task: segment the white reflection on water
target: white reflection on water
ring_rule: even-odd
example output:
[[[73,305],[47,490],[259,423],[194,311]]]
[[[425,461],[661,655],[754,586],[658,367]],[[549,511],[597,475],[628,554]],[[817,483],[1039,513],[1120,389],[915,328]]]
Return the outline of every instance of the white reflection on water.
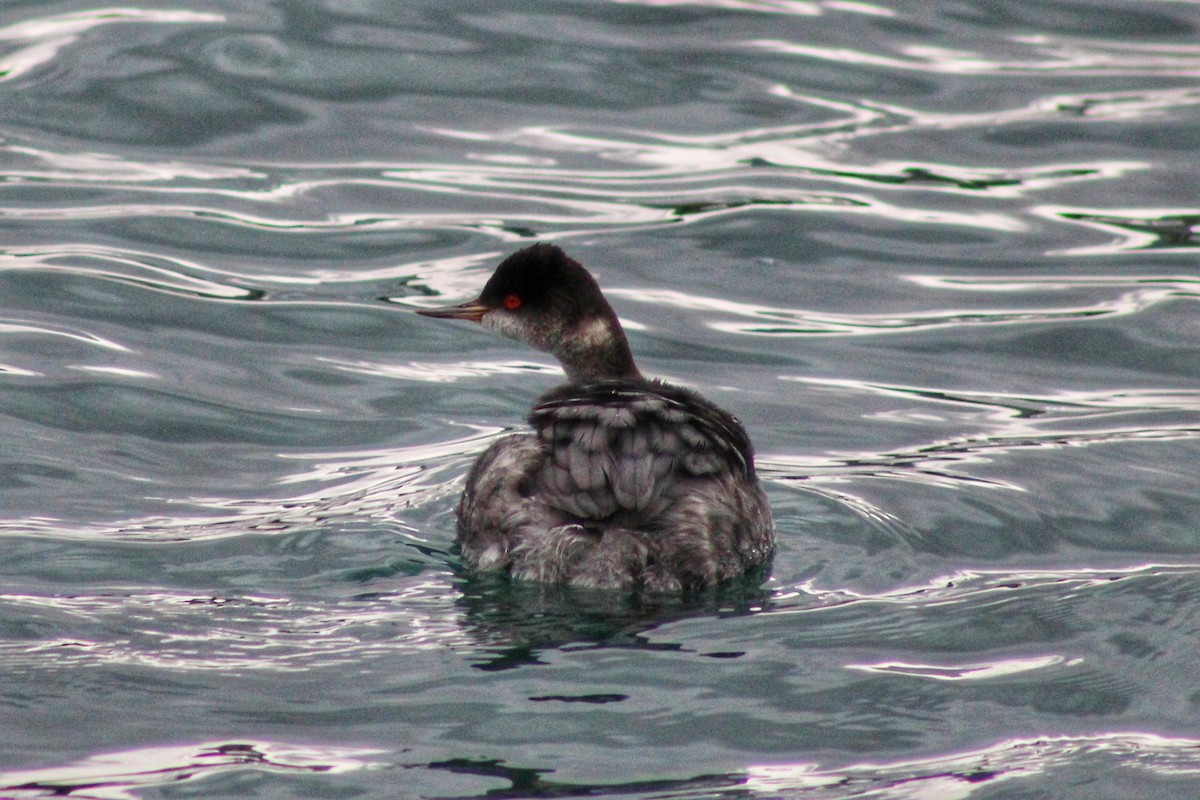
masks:
[[[137,379],[158,379],[162,377],[158,374],[142,370],[111,366],[87,365],[70,365],[68,369],[97,374],[110,375],[118,377]]]
[[[81,34],[100,25],[119,23],[145,23],[168,24],[210,22],[225,22],[225,17],[220,14],[185,11],[121,8],[103,8],[24,21],[0,28],[0,43],[16,42],[25,43],[20,49],[12,50],[0,57],[0,81],[11,80],[53,60],[62,49],[77,42]]]
[[[1076,767],[1093,775],[1098,768],[1110,776],[1114,769],[1136,770],[1160,778],[1179,777],[1200,774],[1200,740],[1134,731],[1081,735],[1052,735],[1011,739],[976,750],[921,759],[855,764],[831,770],[812,763],[751,766],[746,788],[757,795],[814,798],[862,797],[883,800],[962,800],[977,793],[994,791],[998,783],[1043,775],[1054,770]]]
[[[951,665],[938,665],[893,661],[870,664],[847,664],[845,668],[865,672],[916,677],[944,681],[972,681],[1005,677],[1055,666],[1081,663],[1081,659],[1068,660],[1061,655],[1048,655],[994,660],[996,661]]]
[[[1165,302],[1187,298],[1200,299],[1200,281],[1190,277],[1165,275],[1119,276],[1089,276],[1055,275],[1031,277],[968,277],[910,275],[907,280],[929,289],[984,293],[1027,293],[1038,297],[1056,292],[1081,292],[1111,295],[1089,303],[1049,306],[1042,302],[1026,307],[964,309],[946,308],[906,314],[833,314],[808,310],[751,304],[669,290],[651,289],[608,289],[606,293],[644,303],[749,318],[753,322],[709,321],[708,327],[727,333],[759,336],[786,337],[828,335],[861,336],[967,326],[1042,323],[1136,314]]]
[[[636,172],[462,167],[412,168],[392,174],[412,180],[476,187],[489,185],[521,188],[525,193],[601,196],[651,205],[685,205],[732,190],[766,200],[796,183],[822,182],[866,187],[875,192],[919,191],[1010,198],[1079,181],[1119,178],[1128,172],[1149,167],[1143,162],[1108,160],[1015,167],[973,166],[901,161],[848,162],[843,151],[851,140],[866,136],[906,134],[931,129],[984,128],[1060,118],[1095,98],[1056,96],[1016,109],[968,114],[937,113],[878,104],[846,105],[794,93],[780,85],[771,94],[837,112],[841,118],[814,123],[692,136],[642,131],[583,131],[533,127],[490,135],[492,141],[554,153],[595,155],[608,162],[640,164],[651,168]],[[1113,96],[1106,101],[1132,115],[1200,102],[1200,93],[1172,93],[1169,97]],[[849,211],[869,199],[853,195],[839,205]],[[462,132],[439,130],[442,135],[461,136]]]
[[[82,800],[137,800],[147,788],[173,786],[236,771],[250,770],[280,774],[297,773],[341,773],[376,766],[368,759],[386,751],[375,749],[320,746],[249,740],[238,740],[145,748],[95,755],[67,765],[37,769],[0,771],[0,791],[8,798],[70,797]]]
[[[1005,292],[1060,291],[1082,288],[1131,286],[1170,292],[1172,296],[1200,296],[1200,278],[1182,275],[1045,275],[1021,277],[1006,277],[909,275],[907,279],[921,286],[943,290],[953,290],[979,292]]]
[[[925,403],[983,411],[983,419],[992,425],[990,430],[883,452],[863,451],[823,455],[760,455],[756,460],[761,476],[783,485],[803,486],[857,508],[855,502],[865,504],[869,517],[882,513],[860,500],[853,501],[841,491],[824,486],[864,477],[911,481],[946,487],[961,486],[1026,491],[1015,482],[969,475],[963,468],[1017,450],[1108,445],[1135,442],[1200,439],[1200,419],[1183,423],[1173,414],[1162,420],[1160,412],[1200,412],[1200,390],[1146,389],[1065,391],[1043,396],[948,390],[939,388],[881,384],[853,380],[784,375],[779,379],[867,394],[907,398]],[[939,419],[934,411],[921,412],[924,419]]]
[[[88,245],[59,244],[52,247],[32,248],[7,248],[0,250],[0,271],[25,271],[56,272],[114,281],[150,289],[223,300],[252,299],[257,295],[254,290],[189,274],[198,273],[236,280],[235,274],[221,270],[216,270],[193,261],[152,253]]]
[[[898,15],[894,10],[878,5],[855,0],[765,0],[612,0],[619,4],[653,7],[672,7],[681,6],[703,8],[716,8],[737,11],[792,15],[799,16],[818,16],[828,11],[838,11],[890,18]]]
[[[224,513],[218,516],[177,514],[167,517],[133,520],[110,527],[103,535],[126,539],[204,540],[251,533],[276,534],[338,519],[348,521],[383,520],[402,529],[410,540],[424,541],[417,529],[395,517],[395,508],[411,509],[456,494],[466,458],[486,448],[504,429],[466,426],[474,432],[467,436],[415,447],[304,454],[284,453],[279,458],[310,463],[306,469],[277,478],[277,486],[305,484],[314,488],[283,498],[240,499],[196,496],[171,502]],[[99,531],[75,531],[69,536],[95,536]]]
[[[1192,76],[1200,73],[1200,47],[1188,44],[1164,45],[1063,37],[1041,34],[1003,39],[1023,52],[1008,58],[927,44],[909,44],[898,47],[900,55],[871,52],[843,46],[837,47],[774,39],[748,40],[745,45],[752,49],[825,61],[882,68],[887,70],[959,75],[983,75],[1047,73],[1094,76],[1121,75]]]
[[[1182,208],[1092,209],[1058,206],[1039,206],[1030,210],[1034,213],[1057,222],[1066,222],[1100,231],[1111,236],[1111,241],[1104,244],[1073,247],[1051,252],[1052,255],[1082,256],[1109,255],[1141,250],[1152,250],[1157,253],[1194,252],[1200,244],[1200,208]],[[1189,281],[1193,295],[1200,293],[1197,279],[1179,277],[1180,282]]]
[[[656,796],[688,797],[801,797],[816,800],[855,797],[885,800],[964,800],[977,793],[995,791],[998,784],[1040,777],[1057,770],[1078,769],[1093,776],[1123,770],[1160,780],[1200,775],[1200,740],[1134,731],[1118,731],[1079,735],[1050,735],[1012,738],[972,750],[924,758],[859,763],[833,768],[813,763],[751,765],[745,773],[677,781],[660,780],[645,784],[579,785],[542,780],[538,788],[559,796],[622,794],[641,788]],[[58,767],[0,772],[0,791],[10,798],[71,797],[87,800],[136,800],[147,788],[166,787],[245,770],[281,774],[333,774],[392,766],[382,755],[389,751],[372,748],[304,745],[247,739],[144,748],[97,755]],[[447,769],[450,763],[402,765],[406,768]],[[470,762],[464,761],[461,768],[470,775]],[[485,762],[480,767],[495,766],[504,762]]]
[[[4,173],[7,180],[17,182],[25,180],[73,184],[101,183],[110,184],[164,183],[191,180],[206,182],[227,182],[243,180],[261,181],[268,177],[265,173],[247,168],[176,161],[139,161],[109,153],[67,151],[58,152],[27,144],[5,143],[0,150],[6,157]],[[210,190],[217,194],[228,191],[219,185]]]
[[[0,336],[31,334],[37,336],[62,337],[86,345],[123,353],[131,352],[128,348],[115,341],[84,331],[50,327],[46,324],[36,324],[21,322],[0,321]]]
[[[805,0],[613,0],[620,4],[654,7],[671,7],[680,6],[714,8],[742,11],[788,14],[800,16],[815,16],[820,14],[822,5],[830,5],[826,2],[809,2]]]
[[[1104,389],[1063,391],[1042,395],[962,390],[860,381],[851,379],[825,378],[802,376],[780,376],[781,380],[845,389],[866,394],[919,399],[926,402],[991,410],[987,419],[1007,426],[1012,420],[1057,415],[1078,419],[1111,416],[1122,411],[1156,411],[1165,410],[1200,411],[1200,390],[1176,389]]]
[[[870,509],[869,517],[883,514],[861,498],[849,503],[851,496],[837,490],[828,490],[825,483],[839,484],[851,478],[869,478],[916,482],[924,485],[957,488],[968,485],[980,489],[999,489],[1024,492],[1027,488],[1013,481],[975,476],[961,469],[967,465],[984,463],[997,455],[1023,449],[1043,449],[1140,442],[1200,439],[1200,425],[1086,431],[1046,430],[1033,433],[999,434],[993,433],[950,439],[909,448],[877,453],[865,452],[824,456],[796,456],[774,455],[755,458],[761,477],[781,485],[791,485],[828,496],[860,511]]]
[[[795,211],[865,215],[910,224],[934,224],[1010,232],[1024,231],[1026,223],[1014,214],[980,209],[952,210],[918,205],[913,198],[931,193],[1007,199],[1080,181],[1111,180],[1150,166],[1142,162],[1109,160],[1004,167],[894,160],[855,162],[847,157],[847,145],[856,138],[959,128],[993,128],[1042,121],[1141,117],[1200,102],[1198,91],[1170,90],[1089,96],[1055,95],[1017,108],[971,113],[940,113],[865,102],[845,103],[799,94],[780,84],[767,93],[818,110],[822,119],[812,123],[689,136],[660,132],[610,130],[594,132],[538,127],[480,132],[429,128],[423,132],[439,137],[477,142],[481,152],[467,152],[460,163],[253,163],[212,167],[175,161],[130,161],[106,153],[57,153],[28,145],[0,144],[0,149],[12,162],[13,179],[1,189],[22,190],[14,204],[0,207],[0,216],[20,220],[183,218],[285,234],[433,229],[482,231],[502,241],[514,241],[538,230],[564,236],[610,228],[645,229],[776,206]],[[321,197],[336,196],[335,209],[363,190],[372,195],[391,193],[391,201],[331,212]],[[80,203],[77,189],[109,188],[104,202]],[[489,150],[510,147],[535,152],[537,157],[505,158]],[[558,164],[559,159],[577,161],[588,155],[599,165],[584,170]],[[850,185],[865,192],[822,191],[813,185]],[[26,192],[35,185],[43,200],[31,205]],[[904,194],[904,202],[884,202],[883,193]],[[107,199],[116,192],[130,198],[122,203]]]
[[[816,605],[777,609],[773,613],[811,613],[851,603],[875,603],[913,607],[926,607],[955,604],[998,596],[1005,597],[1051,587],[1059,597],[1091,589],[1106,587],[1122,581],[1169,576],[1193,576],[1200,572],[1200,564],[1143,564],[1121,569],[1083,568],[1047,570],[1002,570],[966,569],[933,578],[923,584],[902,587],[880,592],[862,592],[842,587],[828,589],[819,587],[812,581],[807,581],[790,590],[782,590],[776,594],[776,600],[785,601],[803,598],[816,601]]]
[[[494,262],[507,253],[488,251],[444,258],[400,263],[374,268],[363,268],[357,265],[343,269],[325,267],[306,270],[297,274],[266,272],[245,266],[240,270],[216,267],[193,260],[152,252],[94,244],[57,243],[51,246],[0,248],[0,272],[51,272],[111,281],[167,293],[216,300],[260,300],[271,303],[266,290],[278,288],[305,288],[333,284],[399,281],[437,297],[477,295]],[[421,296],[386,298],[393,303],[415,308],[437,305],[444,301]],[[78,334],[94,345],[106,341],[90,334]],[[339,299],[323,303],[349,305],[350,301]]]
[[[309,489],[282,497],[239,498],[204,496],[161,498],[181,510],[173,514],[83,525],[48,516],[0,519],[0,532],[77,541],[116,540],[158,542],[208,541],[250,535],[276,535],[321,525],[336,524],[383,523],[411,541],[424,542],[422,534],[395,512],[397,508],[411,509],[457,495],[467,459],[486,448],[505,429],[463,425],[471,431],[467,436],[406,448],[307,453],[279,453],[279,459],[308,463],[306,467],[275,479],[276,486],[306,485]],[[205,513],[188,513],[182,509],[203,509]]]
[[[452,383],[464,378],[473,378],[501,374],[518,374],[531,373],[563,376],[561,367],[522,361],[477,361],[442,363],[409,362],[405,364],[389,364],[359,360],[349,361],[318,357],[318,361],[348,372],[432,383]]]
[[[159,670],[245,674],[252,671],[303,672],[355,663],[360,671],[375,657],[394,658],[397,653],[470,651],[474,644],[462,627],[454,605],[457,594],[443,576],[404,579],[394,590],[363,599],[352,597],[312,600],[247,596],[221,597],[150,590],[136,594],[73,595],[69,596],[0,595],[0,607],[8,619],[21,619],[41,628],[60,631],[76,624],[106,631],[103,638],[62,634],[34,640],[16,640],[0,643],[0,665],[12,675],[37,670],[55,671],[110,666],[135,666]]]

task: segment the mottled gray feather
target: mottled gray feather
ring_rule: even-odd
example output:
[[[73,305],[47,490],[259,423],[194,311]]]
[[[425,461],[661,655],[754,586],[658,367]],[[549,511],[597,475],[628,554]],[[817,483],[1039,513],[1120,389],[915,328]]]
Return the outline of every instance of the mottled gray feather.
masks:
[[[773,544],[773,525],[766,499],[754,476],[751,444],[737,421],[694,393],[657,382],[621,382],[580,385],[568,384],[548,394],[536,404],[529,419],[537,433],[511,436],[498,441],[476,462],[459,508],[459,543],[469,563],[507,570],[517,577],[598,587],[675,591],[731,578],[766,560]]]

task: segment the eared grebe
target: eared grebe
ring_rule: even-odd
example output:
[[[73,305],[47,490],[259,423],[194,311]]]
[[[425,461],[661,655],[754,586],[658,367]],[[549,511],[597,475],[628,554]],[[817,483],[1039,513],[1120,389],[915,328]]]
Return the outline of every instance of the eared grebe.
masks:
[[[774,526],[767,500],[756,477],[750,440],[738,420],[693,391],[641,377],[618,319],[589,272],[555,245],[537,243],[503,260],[476,301],[417,312],[426,316],[468,320],[557,356],[569,382],[538,399],[528,419],[535,432],[509,435],[493,443],[472,466],[458,510],[458,543],[467,562],[480,570],[505,570],[515,578],[599,588],[672,591],[705,587],[739,575],[764,563],[773,548]]]

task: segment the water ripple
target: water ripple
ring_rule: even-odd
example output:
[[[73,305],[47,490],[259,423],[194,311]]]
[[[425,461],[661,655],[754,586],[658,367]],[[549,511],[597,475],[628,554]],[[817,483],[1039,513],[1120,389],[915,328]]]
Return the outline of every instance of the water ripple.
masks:
[[[852,476],[911,481],[940,486],[970,485],[984,488],[1026,491],[1016,482],[975,476],[960,471],[962,467],[994,458],[996,454],[1032,449],[1040,450],[1157,441],[1200,439],[1200,391],[1158,389],[1061,392],[1044,396],[962,391],[869,383],[851,380],[784,376],[780,379],[818,386],[848,388],[861,393],[913,398],[927,402],[984,411],[983,419],[994,426],[992,430],[885,452],[865,452],[819,456],[760,455],[757,461],[762,476],[781,484],[804,485],[837,484]]]
[[[871,664],[847,664],[845,668],[870,673],[908,676],[943,681],[971,681],[1001,678],[1036,670],[1063,665],[1069,666],[1079,663],[1079,659],[1069,661],[1060,655],[1050,655],[1005,659],[995,661],[948,665],[919,664],[908,662],[890,661]]]
[[[386,751],[375,749],[320,746],[317,745],[248,740],[216,741],[181,745],[149,747],[91,756],[76,762],[57,767],[0,771],[0,792],[12,800],[69,796],[83,800],[139,800],[146,790],[157,787],[168,788],[229,773],[250,770],[280,774],[335,774],[372,767],[371,759]]]
[[[1076,597],[1082,592],[1111,586],[1122,582],[1175,577],[1195,577],[1200,574],[1200,564],[1143,564],[1120,569],[1083,568],[1048,570],[1027,569],[1009,570],[968,569],[932,578],[924,584],[900,587],[879,592],[861,592],[844,587],[822,588],[809,580],[790,590],[780,590],[775,598],[782,605],[772,613],[815,613],[848,605],[867,604],[893,605],[908,608],[923,608],[1010,599],[1018,595],[1042,594],[1048,591],[1057,597]]]
[[[233,196],[245,196],[239,187],[247,188],[266,179],[268,174],[242,167],[179,161],[140,161],[112,153],[67,151],[59,152],[27,144],[0,142],[0,152],[4,159],[3,175],[7,183],[51,184],[85,186],[89,184],[143,184],[154,186],[159,184],[188,185],[194,181],[196,186],[206,186],[209,193]]]
[[[226,21],[224,15],[189,11],[173,11],[149,9],[103,8],[24,21],[0,28],[0,43],[19,43],[23,45],[0,56],[0,81],[12,80],[55,59],[62,49],[77,42],[83,33],[98,26],[117,23],[143,23],[170,24]]]
[[[613,0],[616,4],[650,7],[677,7],[716,8],[729,10],[759,12],[775,14],[790,14],[800,16],[817,16],[821,14],[822,7],[859,6],[865,9],[877,8],[865,3],[838,2],[838,0],[773,0]],[[893,13],[880,8],[879,13],[890,17]]]
[[[32,640],[17,639],[0,642],[0,665],[12,675],[37,670],[133,665],[169,671],[245,673],[249,671],[302,672],[348,664],[363,665],[373,657],[401,652],[469,650],[473,644],[460,625],[454,606],[455,593],[443,578],[407,579],[392,592],[316,602],[276,597],[194,595],[144,587],[139,593],[65,596],[0,595],[4,618],[39,630],[59,632]]]
[[[463,256],[388,265],[374,269],[322,267],[289,274],[276,271],[219,268],[197,261],[156,252],[96,245],[59,243],[52,246],[0,248],[0,273],[36,272],[78,276],[107,281],[183,296],[222,301],[232,300],[257,301],[274,300],[285,291],[306,291],[305,299],[311,300],[311,293],[320,287],[388,281],[421,293],[419,297],[406,296],[384,299],[411,307],[431,306],[429,297],[462,296],[477,290],[482,277],[481,266],[495,261],[502,254],[497,251],[486,251]],[[346,305],[352,302],[340,296],[322,302]]]
[[[411,361],[406,364],[390,364],[362,360],[350,361],[327,358],[316,359],[346,372],[430,383],[452,383],[464,378],[474,378],[502,374],[541,374],[561,377],[563,373],[560,367],[516,360],[500,361],[468,361],[449,363],[428,363]]]
[[[631,0],[538,7],[319,2],[191,5],[198,10],[99,8],[66,14],[15,2],[0,25],[0,223],[7,229],[0,253],[0,381],[6,416],[0,658],[13,757],[51,767],[0,770],[0,796],[123,798],[187,792],[434,795],[892,798],[1051,794],[1066,787],[1200,781],[1200,740],[1166,733],[1191,730],[1199,579],[1193,468],[1200,428],[1192,343],[1200,208],[1188,194],[1200,70],[1193,3],[914,4],[848,0]],[[781,531],[772,577],[722,597],[621,603],[461,573],[451,546],[454,504],[471,460],[519,419],[528,388],[559,373],[500,342],[491,361],[471,335],[413,324],[408,310],[475,293],[500,257],[535,240],[563,241],[617,284],[610,293],[654,328],[636,344],[686,382],[743,399]],[[140,714],[148,695],[180,713]],[[382,738],[397,745],[386,753],[350,745]]]
[[[914,332],[942,328],[1058,322],[1135,314],[1171,300],[1200,297],[1200,283],[1191,278],[1080,278],[1067,276],[1029,279],[931,278],[912,276],[911,280],[933,288],[988,292],[997,291],[1046,293],[1084,288],[1114,289],[1129,285],[1136,288],[1090,304],[1052,307],[982,309],[969,311],[950,308],[907,314],[834,314],[805,310],[756,305],[688,294],[674,290],[642,290],[612,289],[608,293],[641,302],[698,310],[712,311],[749,318],[752,322],[710,322],[709,327],[722,332],[744,335],[778,337],[825,336],[856,336]]]
[[[457,494],[466,462],[487,447],[505,429],[466,426],[473,432],[464,437],[412,447],[338,452],[284,453],[276,457],[289,461],[307,462],[307,467],[273,479],[272,485],[288,489],[299,485],[310,488],[281,497],[186,496],[158,498],[176,510],[171,514],[141,517],[111,522],[69,523],[52,516],[0,519],[0,534],[21,535],[78,541],[183,542],[208,541],[248,535],[279,535],[313,527],[340,524],[384,523],[400,531],[403,537],[424,546],[426,537],[397,513],[399,508],[410,511]]]
[[[587,171],[558,168],[468,167],[415,167],[386,174],[419,184],[520,189],[523,197],[551,192],[641,203],[646,209],[664,205],[673,190],[677,207],[722,200],[717,191],[740,192],[764,204],[777,200],[860,208],[876,198],[859,196],[785,195],[787,184],[814,181],[856,185],[878,191],[907,190],[1011,198],[1080,181],[1116,178],[1150,166],[1144,162],[1111,160],[1003,168],[915,162],[848,163],[842,152],[851,140],[867,136],[910,134],[926,130],[989,128],[1078,116],[1078,109],[1086,105],[1091,116],[1155,114],[1164,109],[1200,103],[1200,93],[1179,91],[1097,96],[1053,96],[1016,109],[958,114],[929,112],[870,103],[836,104],[815,97],[793,94],[786,86],[775,86],[771,94],[837,112],[838,118],[815,123],[691,136],[653,131],[588,131],[531,127],[509,132],[482,133],[436,129],[443,136],[514,145],[564,157],[588,154],[607,161],[645,166],[639,171]],[[721,179],[721,185],[704,187]]]
[[[957,487],[968,486],[1024,492],[1027,488],[1014,481],[974,476],[958,469],[971,464],[986,463],[993,455],[1028,449],[1038,450],[1138,442],[1156,442],[1200,439],[1200,424],[1120,428],[1084,431],[1056,430],[958,437],[910,448],[878,453],[867,452],[823,457],[803,456],[766,456],[755,459],[762,476],[781,485],[803,486],[822,493],[824,482],[840,483],[850,477],[912,481],[928,486]]]
[[[872,797],[882,800],[908,800],[937,797],[943,800],[963,800],[977,793],[994,791],[998,784],[1044,777],[1050,772],[1074,768],[1094,779],[1095,769],[1109,775],[1114,769],[1130,770],[1136,775],[1159,780],[1200,775],[1200,740],[1133,731],[1121,731],[1084,735],[1045,735],[1010,739],[976,750],[921,759],[856,764],[832,770],[812,763],[752,767],[745,787],[754,795],[814,798]],[[1035,794],[1039,791],[1030,785],[1029,790]],[[1010,788],[1020,791],[1021,784]]]
[[[1032,209],[1033,213],[1058,221],[1062,221],[1105,233],[1114,237],[1108,244],[1077,246],[1054,252],[1054,255],[1082,256],[1119,254],[1135,251],[1148,251],[1156,253],[1193,252],[1200,243],[1200,209],[1088,209],[1052,206],[1043,206]],[[1192,284],[1192,294],[1196,293],[1196,280],[1179,278]]]
[[[1004,43],[1015,45],[1023,52],[1006,58],[929,44],[911,44],[900,47],[900,55],[869,52],[851,47],[838,47],[775,39],[750,40],[745,43],[748,48],[768,52],[842,64],[879,68],[895,72],[913,71],[932,74],[965,75],[1021,75],[1050,73],[1058,75],[1096,76],[1151,76],[1188,77],[1200,74],[1200,47],[1188,44],[1170,45],[1108,41],[1039,34],[1010,38]]]
[[[612,783],[577,783],[552,779],[555,769],[509,765],[502,760],[458,758],[395,764],[377,748],[302,745],[250,739],[149,747],[97,755],[58,767],[0,772],[0,790],[12,798],[71,797],[99,800],[135,800],[150,788],[176,786],[233,772],[257,771],[281,774],[334,774],[391,766],[489,778],[494,787],[478,794],[464,794],[461,786],[457,796],[514,798],[521,797],[610,796],[631,794],[691,798],[792,797],[819,800],[852,797],[904,800],[931,797],[960,800],[1004,786],[1017,791],[1038,791],[1028,783],[1059,771],[1074,770],[1094,781],[1098,773],[1111,778],[1115,771],[1129,771],[1128,779],[1172,780],[1200,775],[1200,740],[1135,731],[1116,731],[1082,734],[1050,734],[1009,738],[978,748],[937,756],[856,763],[835,767],[809,762],[750,765],[742,772],[722,774],[711,772],[693,777],[628,780]]]
[[[583,131],[538,127],[482,132],[429,127],[425,132],[443,138],[474,141],[483,152],[467,153],[464,163],[255,163],[213,166],[175,161],[132,161],[109,154],[56,153],[33,145],[5,144],[0,150],[11,162],[3,188],[22,189],[20,204],[0,206],[0,216],[22,221],[102,220],[134,217],[193,219],[275,233],[309,234],[327,231],[382,231],[427,228],[480,230],[507,241],[547,230],[564,235],[602,228],[640,228],[696,222],[720,215],[772,208],[865,215],[903,222],[1017,232],[1029,227],[1020,217],[999,210],[938,208],[914,203],[911,192],[1010,198],[1082,181],[1109,180],[1149,167],[1143,162],[1110,160],[1003,167],[907,161],[851,162],[842,154],[851,139],[960,128],[986,129],[1060,119],[1134,117],[1200,102],[1200,92],[1177,90],[1086,96],[1052,96],[1019,108],[967,114],[945,114],[862,102],[853,104],[797,94],[781,84],[768,93],[836,115],[816,123],[691,136],[649,131]],[[123,202],[78,203],[78,189],[103,187],[135,197]],[[360,209],[344,208],[347,196],[390,193],[391,201]],[[29,203],[31,186],[43,193],[69,192],[70,202]],[[516,147],[539,155],[505,159],[487,148]],[[813,183],[848,185],[870,191],[820,191]],[[884,201],[881,192],[910,192],[904,203]],[[567,165],[586,156],[598,162],[587,170]],[[330,212],[322,197],[334,197],[343,209]],[[638,169],[612,169],[612,162],[636,165]]]
[[[794,381],[819,386],[843,388],[874,395],[915,398],[939,404],[956,405],[971,409],[991,410],[987,417],[990,421],[1005,424],[1014,419],[1030,419],[1048,416],[1068,417],[1073,419],[1104,418],[1126,412],[1157,411],[1200,411],[1200,390],[1184,389],[1094,389],[1057,392],[1045,395],[959,390],[870,382],[849,379],[821,378],[802,376],[781,376],[781,380]]]
[[[89,346],[97,347],[106,350],[126,353],[131,352],[128,348],[115,341],[90,333],[80,330],[71,330],[21,321],[10,321],[0,320],[0,336],[26,335],[60,337]]]
[[[0,271],[27,271],[56,272],[114,281],[150,289],[219,300],[237,300],[258,299],[264,294],[260,291],[235,285],[241,278],[231,273],[211,269],[195,262],[152,253],[117,249],[100,246],[59,244],[51,248],[29,248],[13,247],[0,250]],[[215,274],[229,281],[221,282],[187,274],[191,272]]]
[[[782,337],[845,335],[856,336],[914,332],[940,328],[1058,322],[1135,314],[1169,301],[1200,298],[1200,280],[1185,275],[1081,276],[1063,274],[1028,277],[1005,277],[905,275],[906,279],[926,289],[987,294],[1028,294],[1040,296],[1084,290],[1109,296],[1088,304],[1046,307],[1043,300],[1034,308],[1003,308],[966,311],[950,308],[907,314],[837,314],[753,304],[665,289],[608,289],[609,294],[644,303],[746,318],[753,322],[715,321],[707,324],[714,330],[745,335]]]

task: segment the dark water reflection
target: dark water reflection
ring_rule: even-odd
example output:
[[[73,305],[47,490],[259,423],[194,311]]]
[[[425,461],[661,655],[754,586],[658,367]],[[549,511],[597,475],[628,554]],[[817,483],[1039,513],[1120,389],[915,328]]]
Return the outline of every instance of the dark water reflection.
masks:
[[[0,418],[0,718],[0,795],[16,797],[315,796],[999,797],[1186,796],[1200,786],[1194,674],[1200,571],[1198,288],[1194,251],[1200,12],[1177,2],[933,3],[733,0],[416,4],[289,2],[94,8],[74,2],[11,2],[0,11]],[[548,358],[468,328],[429,324],[411,311],[472,295],[504,254],[539,238],[556,240],[599,275],[647,372],[698,388],[745,419],[781,532],[770,571],[714,593],[680,598],[616,597],[511,584],[464,573],[453,548],[453,509],[471,458],[522,421],[528,403],[562,376]]]

